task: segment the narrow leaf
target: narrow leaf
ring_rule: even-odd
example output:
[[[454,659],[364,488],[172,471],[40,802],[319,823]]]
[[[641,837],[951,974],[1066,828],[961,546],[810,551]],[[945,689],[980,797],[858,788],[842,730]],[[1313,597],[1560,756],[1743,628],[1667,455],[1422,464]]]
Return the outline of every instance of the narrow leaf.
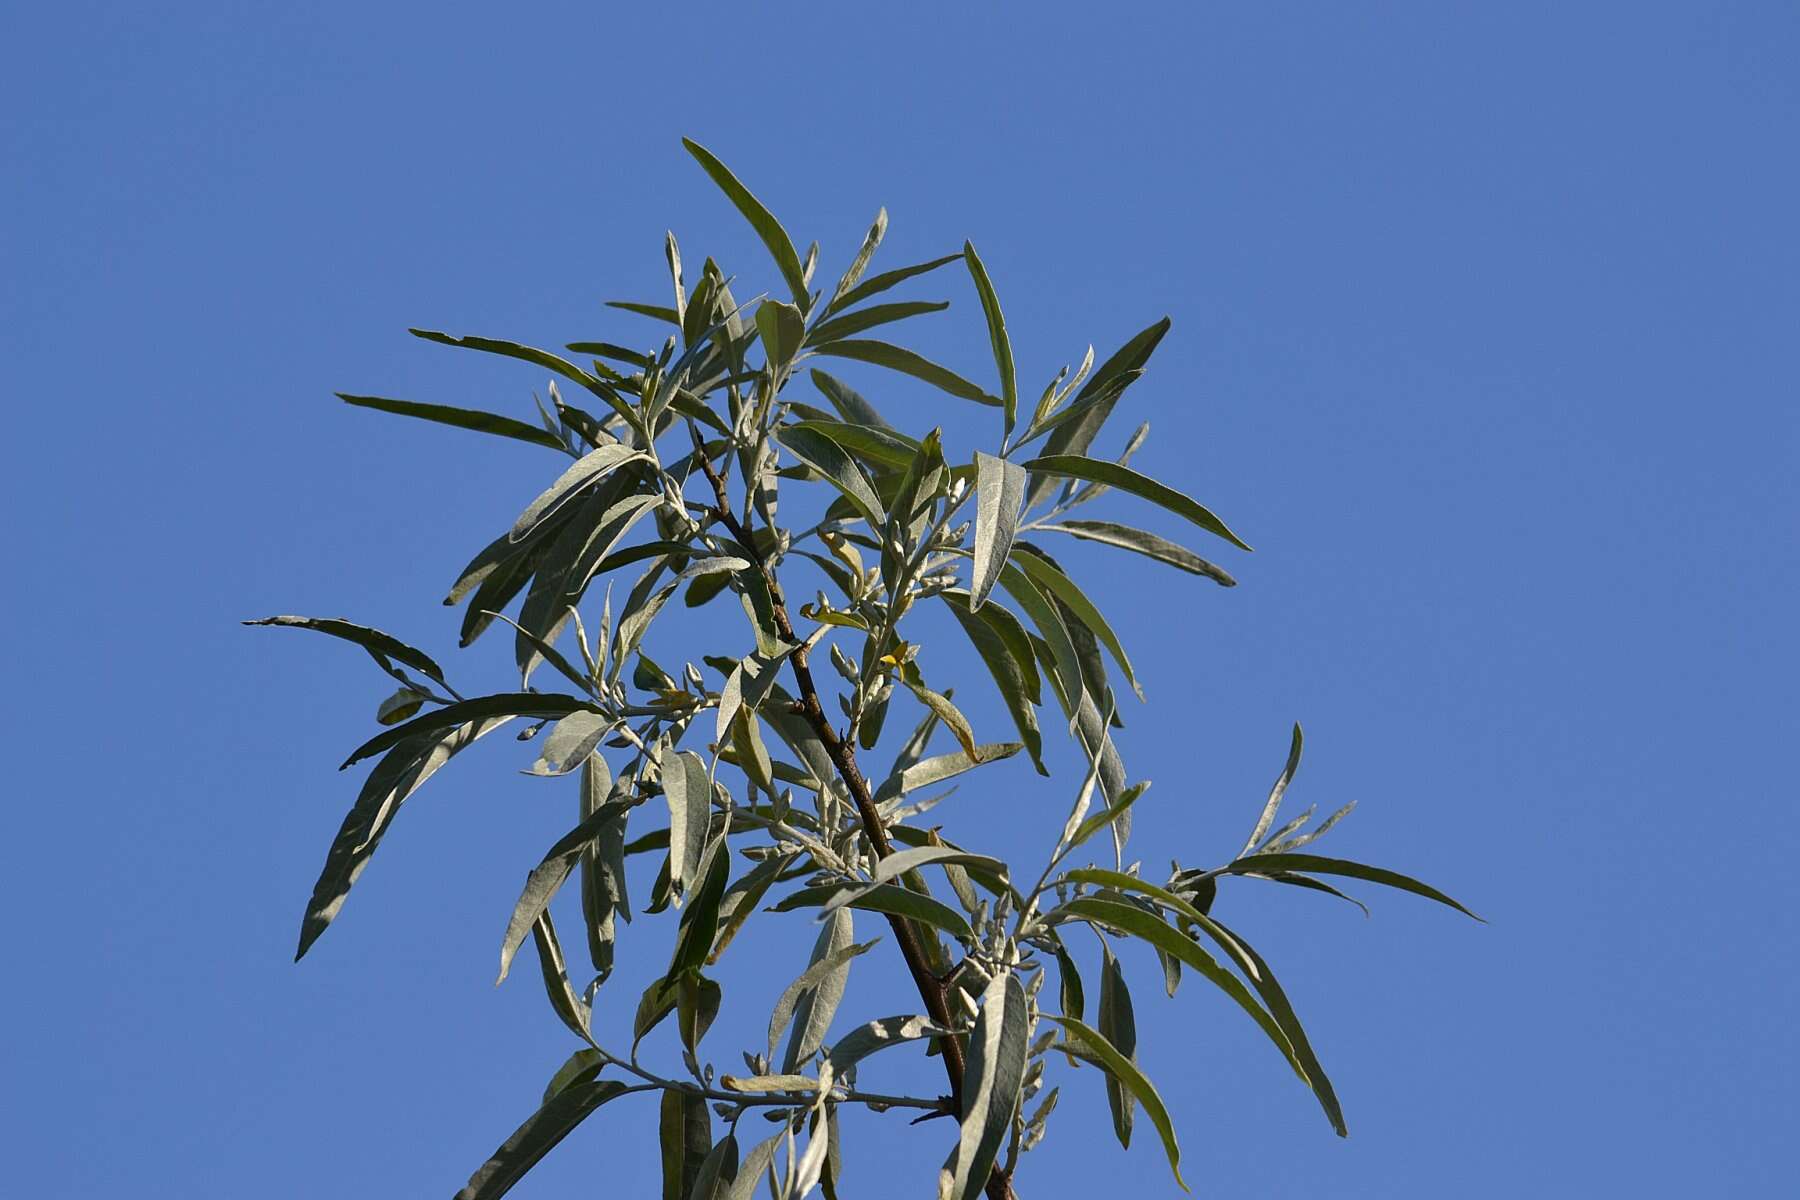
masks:
[[[1010,436],[1016,420],[1018,398],[1016,373],[1010,341],[1001,309],[987,272],[972,243],[965,241],[964,256],[985,315],[991,346],[999,376],[1004,417],[1005,436]],[[1018,486],[1022,497],[1024,482],[1022,477]]]
[[[968,1059],[963,1078],[961,1123],[950,1195],[956,1200],[974,1200],[981,1195],[998,1153],[1009,1132],[1018,1103],[1026,1062],[1028,1013],[1026,997],[1016,976],[1006,971],[989,982],[968,1046]]]
[[[722,162],[709,151],[690,139],[683,138],[683,144],[751,225],[769,251],[790,289],[795,303],[803,310],[809,306],[809,292],[801,262],[787,233],[775,217]]]
[[[1150,501],[1245,550],[1251,549],[1216,516],[1189,497],[1121,464],[1072,454],[1044,455],[1024,464],[1027,470],[1042,475],[1075,479],[1109,486]]]
[[[1153,1085],[1131,1060],[1123,1055],[1095,1030],[1074,1019],[1047,1015],[1045,1017],[1061,1026],[1065,1033],[1065,1047],[1078,1056],[1099,1066],[1113,1078],[1119,1080],[1143,1107],[1159,1133],[1175,1179],[1184,1191],[1189,1191],[1179,1172],[1180,1150],[1167,1111]]]
[[[820,345],[816,349],[819,354],[856,360],[884,367],[917,378],[954,396],[988,406],[999,407],[1003,401],[963,377],[907,349],[877,340],[844,339]]]
[[[626,1090],[624,1084],[610,1080],[598,1080],[565,1088],[548,1101],[510,1136],[472,1176],[454,1200],[498,1200],[578,1125],[600,1107]]]
[[[514,439],[559,450],[567,449],[561,440],[545,429],[508,417],[483,411],[378,397],[336,393],[337,397],[351,405],[434,422],[460,428]]]
[[[977,451],[975,458],[977,481],[977,507],[969,610],[978,611],[991,593],[1011,552],[1028,475],[1023,467],[994,456]]]
[[[1069,534],[1076,537],[1130,550],[1179,569],[1212,579],[1223,587],[1236,586],[1236,579],[1221,568],[1176,543],[1150,532],[1107,521],[1067,519],[1061,522],[1041,525],[1042,529]]]

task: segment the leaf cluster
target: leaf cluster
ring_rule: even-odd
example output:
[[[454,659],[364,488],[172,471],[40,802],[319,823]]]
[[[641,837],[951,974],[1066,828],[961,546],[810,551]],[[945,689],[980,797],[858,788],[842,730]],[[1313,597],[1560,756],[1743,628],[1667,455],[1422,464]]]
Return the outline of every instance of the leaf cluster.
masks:
[[[1173,866],[1160,884],[1128,857],[1132,812],[1148,785],[1131,782],[1116,743],[1118,680],[1143,695],[1119,631],[1050,550],[1058,535],[1121,549],[1228,587],[1233,577],[1187,547],[1134,525],[1070,515],[1109,494],[1169,514],[1234,551],[1250,547],[1207,506],[1130,466],[1147,424],[1109,458],[1095,441],[1169,329],[1164,317],[1097,364],[1092,349],[1026,402],[999,297],[975,247],[871,276],[888,218],[879,212],[842,275],[821,284],[817,244],[802,254],[770,211],[712,153],[689,141],[686,148],[760,238],[780,278],[776,294],[751,294],[709,257],[693,270],[670,234],[666,300],[612,304],[659,327],[648,342],[585,340],[553,352],[498,339],[413,330],[431,342],[519,360],[551,374],[533,420],[403,399],[344,394],[348,404],[527,443],[561,458],[542,489],[459,572],[444,603],[461,606],[464,647],[500,623],[510,633],[518,680],[506,690],[465,696],[427,653],[350,620],[280,616],[253,623],[306,629],[361,646],[400,687],[376,705],[377,730],[343,765],[373,761],[305,908],[297,958],[333,923],[401,808],[450,759],[504,725],[532,744],[527,775],[575,779],[572,825],[528,871],[498,948],[501,981],[530,939],[550,1009],[577,1042],[535,1111],[468,1180],[463,1200],[497,1197],[601,1106],[637,1093],[656,1094],[665,1198],[836,1195],[844,1172],[837,1113],[846,1103],[952,1121],[940,1195],[1009,1197],[1021,1158],[1043,1140],[1059,1092],[1046,1079],[1080,1062],[1098,1068],[1119,1142],[1128,1146],[1141,1108],[1181,1181],[1175,1126],[1141,1064],[1131,987],[1115,945],[1147,944],[1171,996],[1187,972],[1229,996],[1344,1133],[1334,1089],[1268,961],[1214,914],[1221,879],[1259,879],[1341,896],[1335,880],[1355,879],[1462,906],[1408,876],[1302,851],[1350,811],[1274,824],[1301,755],[1301,733],[1242,850],[1219,867]],[[1022,888],[1010,864],[954,843],[920,819],[954,782],[1021,752],[1045,775],[1045,712],[1078,746],[1087,771],[1035,884]],[[766,1042],[739,1049],[744,1070],[722,1071],[705,1041],[724,1000],[716,967],[756,915],[804,912],[818,923],[811,954],[770,1012]],[[968,274],[992,346],[992,380],[979,384],[889,339],[895,326],[947,306],[887,294],[958,265]],[[955,453],[938,429],[906,433],[834,371],[839,360],[893,371],[995,412],[992,445]],[[634,1002],[629,1045],[604,1046],[593,1016],[626,925],[663,913],[674,926],[666,967]],[[927,605],[944,605],[1002,702],[1012,727],[1005,740],[982,741],[939,670],[955,651],[924,658],[909,619]],[[719,604],[743,614],[737,641],[668,666],[648,654],[645,638],[666,612]],[[915,988],[892,1013],[836,1021],[853,964],[886,942],[902,955]],[[946,1094],[914,1097],[864,1089],[892,1047],[933,1055],[944,1063]],[[785,490],[820,494],[805,528],[783,519]],[[552,912],[579,913],[580,963],[565,952]],[[626,866],[635,857],[655,865],[649,892],[633,897]],[[653,1068],[643,1047],[664,1029],[676,1067]],[[798,575],[815,584],[813,599],[790,606],[786,586]],[[869,755],[897,741],[885,773],[865,775]],[[1098,949],[1098,975],[1086,982],[1077,961]],[[761,1138],[741,1126],[751,1113],[774,1128]],[[890,710],[915,711],[898,738]],[[859,940],[858,917],[887,934]]]

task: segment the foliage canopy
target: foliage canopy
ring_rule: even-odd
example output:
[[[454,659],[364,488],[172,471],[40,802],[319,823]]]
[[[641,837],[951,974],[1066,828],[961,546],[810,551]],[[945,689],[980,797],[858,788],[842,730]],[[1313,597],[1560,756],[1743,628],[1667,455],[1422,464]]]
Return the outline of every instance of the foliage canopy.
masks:
[[[399,686],[376,710],[380,730],[344,762],[374,761],[306,905],[297,958],[329,927],[406,800],[465,747],[515,721],[536,748],[529,774],[575,777],[577,823],[530,869],[499,949],[501,980],[530,939],[552,1011],[579,1043],[532,1113],[473,1174],[459,1200],[497,1198],[598,1108],[639,1092],[657,1097],[665,1200],[740,1200],[764,1185],[781,1200],[836,1191],[844,1169],[837,1133],[841,1105],[955,1121],[941,1169],[940,1195],[1010,1197],[1021,1158],[1044,1138],[1058,1094],[1051,1069],[1078,1061],[1099,1068],[1118,1141],[1128,1146],[1141,1108],[1180,1183],[1177,1134],[1139,1054],[1130,986],[1112,944],[1133,939],[1153,947],[1170,995],[1187,971],[1228,995],[1311,1092],[1338,1134],[1346,1124],[1329,1080],[1270,964],[1212,912],[1221,879],[1253,878],[1343,898],[1338,880],[1380,884],[1468,910],[1414,878],[1307,850],[1352,809],[1275,821],[1302,754],[1301,731],[1241,850],[1216,867],[1176,867],[1158,884],[1126,857],[1133,808],[1149,785],[1131,782],[1114,741],[1118,679],[1140,691],[1117,631],[1046,547],[1059,535],[1117,547],[1228,587],[1232,576],[1191,549],[1129,524],[1070,515],[1110,493],[1168,511],[1229,548],[1250,548],[1210,509],[1129,465],[1148,430],[1141,425],[1115,458],[1093,453],[1097,436],[1170,327],[1160,319],[1096,365],[1093,353],[1023,397],[1000,300],[975,248],[874,275],[867,273],[888,224],[879,212],[846,272],[817,289],[818,245],[801,254],[780,223],[716,157],[692,141],[686,148],[757,233],[781,277],[777,293],[738,302],[730,277],[709,257],[691,274],[671,233],[669,302],[612,304],[667,327],[657,345],[575,342],[559,354],[504,340],[412,330],[426,340],[522,360],[554,375],[535,424],[499,414],[372,396],[342,395],[346,403],[535,444],[566,460],[541,493],[461,571],[445,602],[463,605],[462,646],[502,621],[513,635],[517,690],[466,696],[427,653],[350,620],[278,616],[251,623],[306,628],[359,645]],[[1078,746],[1088,766],[1036,879],[920,823],[942,784],[1022,753],[1045,775],[1042,711]],[[811,958],[774,1005],[766,1043],[742,1052],[743,1073],[721,1071],[702,1045],[724,999],[711,972],[754,914],[799,911],[819,922]],[[946,304],[887,298],[892,288],[957,264],[969,273],[993,348],[993,382],[977,383],[885,338],[888,327]],[[879,365],[996,412],[995,453],[948,454],[940,430],[908,434],[824,366],[836,360]],[[1003,700],[1015,737],[983,743],[942,683],[926,677],[907,617],[936,602],[948,610]],[[636,1002],[629,1047],[603,1046],[592,1020],[596,993],[612,975],[619,922],[665,912],[676,923],[667,967]],[[645,653],[645,634],[683,588],[685,604],[741,607],[743,632],[721,652],[667,668]],[[835,1021],[853,963],[882,939],[858,940],[857,915],[889,932],[914,986],[889,1015]],[[876,1052],[904,1045],[942,1060],[947,1092],[916,1097],[880,1092]],[[572,975],[551,908],[574,877],[588,968]],[[659,1074],[639,1051],[669,1020],[682,1071]],[[803,529],[782,522],[784,489],[822,494]],[[648,854],[659,866],[634,914],[626,860]],[[795,607],[783,583],[802,572],[826,586]],[[887,721],[897,695],[916,703],[917,722],[898,731]],[[1083,925],[1100,941],[1097,974],[1081,975]],[[892,743],[886,771],[866,775],[868,756]],[[749,1137],[748,1113],[768,1117],[773,1134]],[[609,584],[596,616],[588,597]]]

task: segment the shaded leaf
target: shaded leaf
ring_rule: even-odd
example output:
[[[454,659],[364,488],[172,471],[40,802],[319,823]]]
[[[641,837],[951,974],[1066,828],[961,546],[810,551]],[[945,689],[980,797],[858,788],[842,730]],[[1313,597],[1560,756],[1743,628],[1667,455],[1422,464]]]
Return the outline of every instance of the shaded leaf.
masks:
[[[1120,964],[1107,947],[1104,951],[1097,1019],[1099,1031],[1123,1059],[1136,1063],[1136,1030],[1134,1012],[1129,992]],[[1122,1147],[1129,1147],[1133,1121],[1134,1097],[1120,1081],[1109,1073],[1107,1081],[1107,1097],[1116,1135]]]
[[[281,615],[242,622],[249,626],[276,626],[300,628],[323,633],[361,646],[386,670],[385,660],[392,660],[420,671],[441,685],[445,682],[441,668],[431,657],[379,630],[338,618],[315,618],[287,615]]]
[[[775,429],[775,439],[804,463],[818,472],[844,495],[874,530],[882,527],[880,499],[861,468],[837,443],[815,431],[792,426]]]
[[[625,1084],[609,1080],[597,1080],[562,1089],[513,1133],[472,1176],[454,1200],[496,1200],[501,1197],[578,1125],[600,1107],[626,1090]]]
[[[1060,1025],[1066,1034],[1063,1047],[1079,1057],[1100,1067],[1111,1077],[1118,1080],[1144,1108],[1158,1132],[1177,1182],[1184,1190],[1189,1190],[1179,1171],[1180,1150],[1167,1111],[1154,1087],[1133,1062],[1114,1047],[1097,1031],[1071,1018],[1046,1015],[1045,1019]]]
[[[964,257],[982,306],[1000,382],[1005,436],[1010,436],[1016,420],[1018,395],[1016,373],[1010,341],[1001,309],[985,267],[972,244],[965,241]],[[1024,479],[1020,477],[1019,492],[1023,495]],[[980,589],[975,589],[979,600],[982,595]]]
[[[1461,904],[1440,891],[1403,874],[1350,861],[1307,854],[1271,853],[1240,858],[1223,869],[1225,873],[1240,874],[1287,872],[1302,872],[1354,878],[1404,891],[1439,902],[1479,921],[1483,919]]]
[[[586,708],[588,703],[571,695],[533,693],[504,693],[458,702],[433,709],[407,723],[390,728],[357,748],[342,765],[342,769],[417,737],[473,722],[503,717],[558,718]]]

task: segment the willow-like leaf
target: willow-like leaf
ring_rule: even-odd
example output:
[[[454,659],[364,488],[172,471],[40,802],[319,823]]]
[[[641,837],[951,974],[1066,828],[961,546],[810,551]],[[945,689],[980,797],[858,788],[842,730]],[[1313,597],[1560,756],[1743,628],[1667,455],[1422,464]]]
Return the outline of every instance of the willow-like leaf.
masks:
[[[544,429],[503,415],[448,406],[377,397],[335,393],[347,404],[526,442],[559,450],[568,450],[561,439]]]

